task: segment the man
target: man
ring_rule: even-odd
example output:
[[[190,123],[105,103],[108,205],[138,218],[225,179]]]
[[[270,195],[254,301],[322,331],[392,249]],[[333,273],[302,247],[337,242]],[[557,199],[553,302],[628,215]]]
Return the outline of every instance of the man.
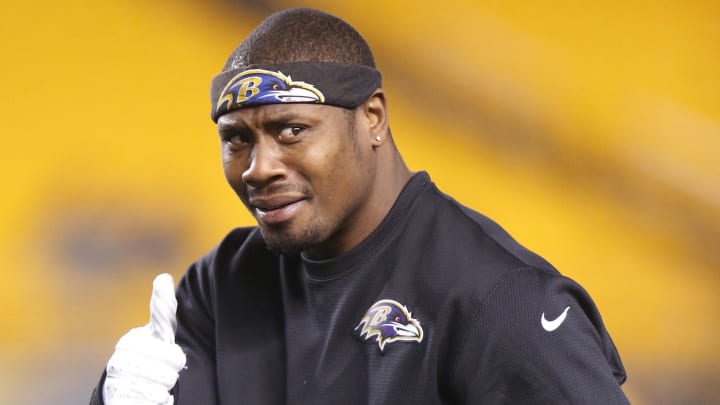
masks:
[[[454,201],[435,187],[427,173],[409,171],[394,144],[388,122],[386,99],[369,47],[353,28],[335,17],[310,9],[291,9],[273,15],[259,25],[232,54],[222,72],[212,80],[212,115],[220,134],[225,175],[230,185],[257,220],[258,227],[233,230],[214,250],[191,266],[177,287],[175,305],[170,278],[157,278],[151,304],[151,325],[132,330],[120,340],[90,403],[205,404],[515,404],[607,404],[628,403],[619,385],[626,379],[623,367],[593,301],[578,284],[560,275],[550,264],[518,244],[494,222]],[[173,332],[177,304],[177,334]]]

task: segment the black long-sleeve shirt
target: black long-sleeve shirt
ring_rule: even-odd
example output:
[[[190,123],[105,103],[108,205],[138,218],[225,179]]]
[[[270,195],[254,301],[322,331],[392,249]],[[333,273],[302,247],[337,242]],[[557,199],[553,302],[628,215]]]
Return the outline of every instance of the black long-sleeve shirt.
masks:
[[[624,368],[593,301],[581,286],[558,273],[549,263],[518,244],[493,221],[465,207],[438,190],[425,173],[418,173],[410,180],[387,217],[371,235],[347,254],[323,262],[269,253],[257,228],[239,228],[230,233],[215,249],[191,267],[178,286],[178,341],[189,359],[174,390],[175,405],[234,404],[628,404],[619,384],[625,381]],[[99,386],[90,404],[102,404]]]

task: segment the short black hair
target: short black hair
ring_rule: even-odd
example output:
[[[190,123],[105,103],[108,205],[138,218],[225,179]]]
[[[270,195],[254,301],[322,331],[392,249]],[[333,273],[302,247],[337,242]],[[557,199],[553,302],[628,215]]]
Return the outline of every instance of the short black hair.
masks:
[[[363,65],[375,68],[375,62],[369,46],[359,33],[346,22],[339,18],[321,11],[307,8],[291,8],[273,14],[259,24],[233,52],[228,59],[223,69],[225,71],[254,64],[265,64],[299,62],[331,62]]]

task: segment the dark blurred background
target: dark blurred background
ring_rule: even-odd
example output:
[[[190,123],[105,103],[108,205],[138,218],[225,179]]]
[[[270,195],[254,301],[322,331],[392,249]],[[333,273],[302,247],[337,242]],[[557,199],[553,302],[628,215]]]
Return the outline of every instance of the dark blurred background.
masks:
[[[230,228],[254,223],[223,180],[216,131],[209,117],[209,79],[220,70],[232,49],[269,13],[292,5],[321,8],[349,21],[366,37],[384,74],[394,135],[412,170],[428,170],[440,188],[504,225],[516,238],[585,286],[596,300],[630,374],[625,389],[634,404],[720,404],[720,297],[720,47],[720,7],[717,2],[560,2],[394,1],[227,1],[169,0],[41,1],[3,1],[0,14],[1,169],[0,234],[0,402],[10,404],[85,404],[118,338],[131,327],[147,322],[152,277],[162,271],[180,277],[190,263],[215,245]]]

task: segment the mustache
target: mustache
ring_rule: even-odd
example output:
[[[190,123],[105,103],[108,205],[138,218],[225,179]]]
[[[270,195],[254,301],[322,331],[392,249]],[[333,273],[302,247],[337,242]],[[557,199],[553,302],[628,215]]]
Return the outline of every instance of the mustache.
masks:
[[[271,184],[260,189],[248,188],[247,193],[248,198],[262,197],[266,197],[279,194],[300,194],[304,196],[310,196],[311,194],[309,187],[301,184],[292,184],[288,183],[286,184],[280,183],[282,184]]]

